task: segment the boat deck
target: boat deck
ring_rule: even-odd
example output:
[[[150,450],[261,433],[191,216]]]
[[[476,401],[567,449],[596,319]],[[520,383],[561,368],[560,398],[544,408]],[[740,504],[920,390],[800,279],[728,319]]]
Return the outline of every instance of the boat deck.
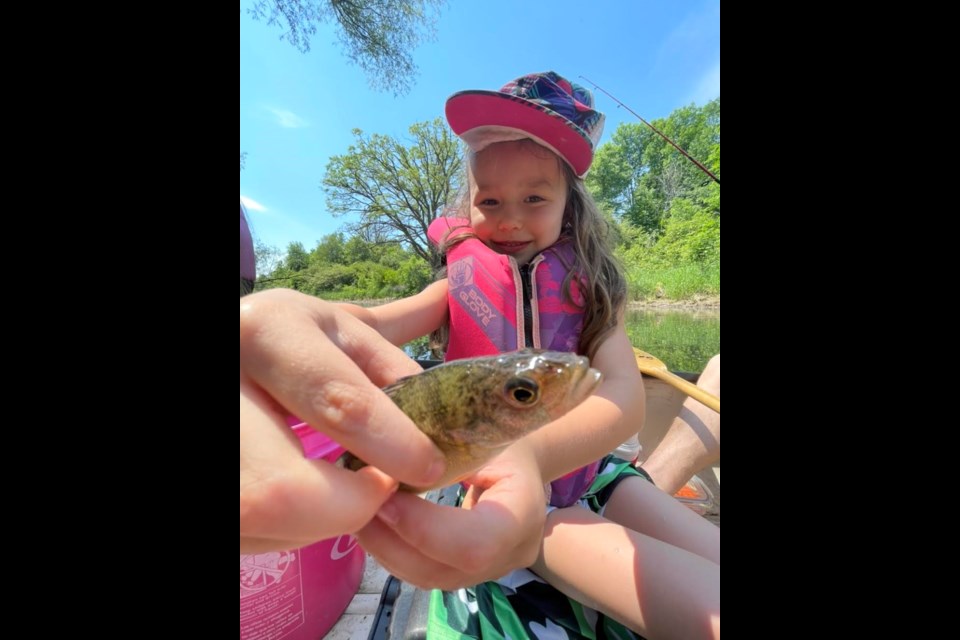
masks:
[[[383,588],[390,574],[368,553],[363,576],[357,592],[343,614],[332,629],[326,635],[323,640],[362,640],[368,637],[373,624]]]

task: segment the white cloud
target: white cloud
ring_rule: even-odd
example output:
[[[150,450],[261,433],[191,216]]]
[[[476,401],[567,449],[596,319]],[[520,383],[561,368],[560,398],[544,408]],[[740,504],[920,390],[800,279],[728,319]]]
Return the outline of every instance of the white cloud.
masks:
[[[239,199],[246,209],[253,211],[263,212],[267,211],[267,208],[258,202],[248,197],[241,194]]]
[[[309,122],[290,111],[271,107],[267,107],[267,110],[275,117],[277,124],[285,128],[301,128],[309,126]]]

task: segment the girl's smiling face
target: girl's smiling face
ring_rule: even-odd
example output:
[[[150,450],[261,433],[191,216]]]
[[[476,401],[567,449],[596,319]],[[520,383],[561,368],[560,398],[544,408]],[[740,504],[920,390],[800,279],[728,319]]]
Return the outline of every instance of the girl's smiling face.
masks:
[[[554,244],[561,234],[568,190],[560,159],[551,151],[528,139],[494,144],[471,157],[469,169],[471,225],[478,238],[496,252],[512,256],[519,265],[524,265],[540,252]]]

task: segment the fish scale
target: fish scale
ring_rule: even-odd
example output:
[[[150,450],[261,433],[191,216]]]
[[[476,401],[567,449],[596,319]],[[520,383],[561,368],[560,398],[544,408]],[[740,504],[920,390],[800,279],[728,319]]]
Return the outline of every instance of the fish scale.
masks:
[[[451,361],[397,381],[383,390],[437,446],[447,456],[447,473],[431,487],[402,487],[417,492],[448,485],[463,479],[517,440],[567,413],[593,393],[601,378],[600,372],[590,367],[588,358],[570,353],[526,349],[498,355]],[[361,468],[365,463],[347,452],[342,461],[351,469]]]

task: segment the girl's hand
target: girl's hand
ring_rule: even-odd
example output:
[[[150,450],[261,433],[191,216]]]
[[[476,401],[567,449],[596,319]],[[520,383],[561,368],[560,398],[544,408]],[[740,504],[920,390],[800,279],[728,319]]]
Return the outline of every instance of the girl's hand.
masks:
[[[420,367],[364,323],[329,303],[290,290],[270,290],[240,298],[240,553],[251,553],[295,547],[344,533],[354,533],[369,521],[402,481],[414,485],[428,485],[442,475],[446,467],[442,454],[378,388],[402,376],[417,373]],[[302,447],[285,420],[295,415],[371,464],[357,473],[336,468],[326,462],[304,459]]]
[[[387,570],[403,580],[419,587],[451,590],[498,578],[515,569],[529,566],[536,560],[542,538],[546,512],[544,486],[532,452],[524,442],[520,440],[465,481],[471,485],[462,508],[436,505],[411,494],[397,493],[382,507],[377,516],[357,534],[362,546],[376,557]]]

